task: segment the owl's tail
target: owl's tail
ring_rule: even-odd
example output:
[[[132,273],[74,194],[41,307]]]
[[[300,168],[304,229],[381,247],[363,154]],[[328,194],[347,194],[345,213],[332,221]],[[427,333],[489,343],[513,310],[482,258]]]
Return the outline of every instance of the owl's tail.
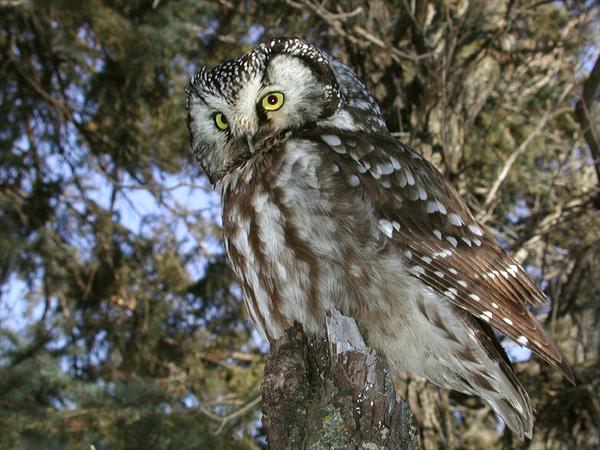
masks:
[[[476,319],[483,334],[479,333],[480,342],[488,357],[485,374],[489,377],[482,376],[488,382],[481,384],[482,374],[476,375],[473,380],[481,389],[477,394],[491,405],[494,411],[501,417],[512,432],[520,439],[531,438],[533,429],[533,413],[529,396],[517,377],[506,353],[495,337],[492,328],[486,323]]]
[[[528,394],[516,377],[511,367],[506,370],[502,370],[505,380],[499,380],[498,384],[503,385],[500,392],[495,392],[483,397],[503,420],[512,432],[520,439],[532,437],[533,423],[533,417],[532,408]]]

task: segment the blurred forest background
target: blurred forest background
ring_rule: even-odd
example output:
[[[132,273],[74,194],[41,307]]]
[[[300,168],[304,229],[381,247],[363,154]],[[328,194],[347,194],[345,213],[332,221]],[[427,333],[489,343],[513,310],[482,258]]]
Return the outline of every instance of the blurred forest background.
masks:
[[[464,448],[583,449],[600,447],[600,63],[600,12],[595,1],[481,0],[310,1],[84,0],[0,0],[0,449],[222,449],[257,449],[265,446],[260,426],[260,383],[265,345],[254,332],[229,271],[221,243],[219,200],[191,156],[185,123],[184,84],[199,67],[235,57],[273,36],[300,36],[337,55],[357,72],[381,103],[389,129],[445,172],[480,218],[496,231],[499,242],[513,252],[548,294],[553,306],[536,312],[575,369],[578,385],[570,387],[558,374],[511,343],[504,342],[518,362],[515,366],[538,411],[533,441],[515,441],[480,400],[443,391],[409,376],[398,380],[399,391],[409,402],[420,423],[423,448]]]

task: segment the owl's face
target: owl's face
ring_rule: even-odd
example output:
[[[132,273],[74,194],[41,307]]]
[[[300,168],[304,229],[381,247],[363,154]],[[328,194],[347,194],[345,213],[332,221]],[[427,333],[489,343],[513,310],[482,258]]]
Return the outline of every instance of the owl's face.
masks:
[[[264,44],[237,59],[225,62],[210,70],[202,69],[190,82],[187,89],[188,113],[188,127],[190,132],[192,148],[212,183],[218,182],[223,176],[260,152],[268,150],[271,143],[291,130],[295,130],[324,119],[335,113],[341,101],[338,84],[325,55],[316,48],[299,39],[274,39],[268,44]]]

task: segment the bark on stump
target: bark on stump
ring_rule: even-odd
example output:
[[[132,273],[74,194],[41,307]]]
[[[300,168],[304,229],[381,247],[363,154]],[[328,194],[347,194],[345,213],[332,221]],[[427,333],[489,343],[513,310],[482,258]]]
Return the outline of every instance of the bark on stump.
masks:
[[[329,310],[327,314],[327,337],[306,336],[300,324],[295,324],[278,340],[272,343],[271,350],[267,358],[261,391],[262,395],[263,413],[262,423],[267,435],[268,448],[273,450],[320,449],[397,449],[418,450],[417,434],[412,413],[406,403],[397,396],[386,365],[373,349],[367,348],[353,319],[343,316],[336,310]]]

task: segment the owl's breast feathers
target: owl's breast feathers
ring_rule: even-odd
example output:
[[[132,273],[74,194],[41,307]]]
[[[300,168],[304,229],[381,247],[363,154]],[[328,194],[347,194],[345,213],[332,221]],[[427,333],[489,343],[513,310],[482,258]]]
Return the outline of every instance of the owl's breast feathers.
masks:
[[[340,168],[328,154],[322,154],[320,143],[292,138],[273,151],[257,155],[256,159],[225,178],[222,185],[223,203],[223,227],[227,252],[245,297],[251,316],[263,333],[270,339],[276,338],[294,321],[298,321],[313,332],[320,332],[324,317],[323,310],[332,304],[346,313],[356,313],[359,305],[357,298],[366,287],[383,292],[374,279],[379,277],[375,269],[364,258],[376,259],[386,242],[375,239],[372,232],[376,225],[367,204],[338,180]]]

